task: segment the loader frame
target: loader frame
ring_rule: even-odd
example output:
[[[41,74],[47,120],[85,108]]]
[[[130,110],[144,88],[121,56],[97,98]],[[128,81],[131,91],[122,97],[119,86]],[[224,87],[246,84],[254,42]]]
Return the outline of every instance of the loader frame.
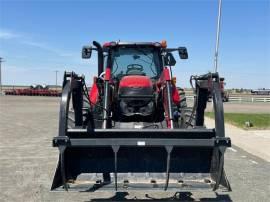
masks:
[[[119,166],[119,151],[121,148],[148,149],[151,154],[153,148],[164,148],[166,151],[166,166],[157,172],[165,170],[166,176],[166,180],[158,189],[152,188],[159,191],[174,187],[174,185],[170,185],[170,174],[172,170],[179,172],[179,171],[198,172],[200,171],[205,172],[209,171],[211,175],[212,181],[210,188],[215,191],[221,185],[229,191],[232,191],[224,170],[224,155],[226,148],[231,146],[231,139],[225,136],[223,107],[218,74],[210,74],[196,77],[196,93],[194,109],[195,113],[195,127],[186,129],[125,129],[113,129],[107,128],[108,110],[108,80],[104,82],[105,101],[103,106],[105,111],[103,126],[101,129],[96,129],[91,122],[85,127],[82,120],[83,108],[83,98],[85,91],[85,86],[84,77],[81,77],[72,72],[64,74],[64,79],[59,118],[59,132],[58,136],[53,138],[53,146],[59,148],[60,155],[58,164],[52,185],[51,190],[69,190],[69,181],[73,179],[67,171],[67,167],[70,166],[67,162],[66,156],[67,150],[72,148],[91,149],[107,147],[112,149],[113,155],[113,167],[105,172],[114,172],[114,186],[108,186],[99,182],[94,183],[88,191],[96,191],[103,187],[107,187],[116,191],[127,190],[131,188],[126,184],[118,183],[118,173],[133,170],[132,165],[124,167]],[[173,151],[175,155],[181,155],[182,148],[188,148],[191,153],[194,150],[203,150],[211,151],[210,168],[197,168],[190,163],[187,167],[175,166],[171,158]],[[215,117],[215,129],[207,129],[204,127],[204,113],[209,92],[213,97]],[[73,98],[73,104],[75,113],[76,128],[71,129],[67,129],[68,109],[70,99],[73,94],[77,94]],[[95,170],[94,165],[88,165],[91,172]],[[140,170],[135,170],[141,172],[147,172],[144,167]],[[171,110],[172,105],[169,105],[169,113]],[[176,191],[180,188],[176,186]],[[170,93],[167,94],[170,99]],[[141,186],[143,190],[146,187]],[[168,116],[172,116],[170,112]],[[81,171],[73,171],[76,173]],[[205,160],[202,157],[201,161]]]

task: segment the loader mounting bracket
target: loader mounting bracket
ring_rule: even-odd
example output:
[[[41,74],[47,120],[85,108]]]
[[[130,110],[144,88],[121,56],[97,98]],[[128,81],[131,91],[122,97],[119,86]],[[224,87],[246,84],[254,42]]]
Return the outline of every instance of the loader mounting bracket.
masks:
[[[191,147],[231,147],[231,142],[230,138],[223,137],[219,137],[208,139],[183,139],[177,140],[173,139],[153,138],[129,138],[131,139],[119,138],[114,139],[110,138],[101,138],[103,139],[89,138],[86,139],[82,138],[70,138],[66,136],[60,136],[54,137],[52,143],[53,147],[58,147],[62,146],[69,147],[76,147],[111,146],[171,146],[186,147],[184,146]]]

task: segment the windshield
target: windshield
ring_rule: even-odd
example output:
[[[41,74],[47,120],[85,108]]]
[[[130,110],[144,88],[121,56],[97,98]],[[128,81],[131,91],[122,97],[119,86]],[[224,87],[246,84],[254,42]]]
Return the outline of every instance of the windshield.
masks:
[[[150,47],[149,48],[141,47],[118,47],[120,48],[113,49],[112,52],[112,75],[116,78],[120,79],[122,77],[126,75],[140,75],[149,76],[149,77],[154,79],[155,78],[159,75],[160,71],[160,66],[159,55],[158,50]]]

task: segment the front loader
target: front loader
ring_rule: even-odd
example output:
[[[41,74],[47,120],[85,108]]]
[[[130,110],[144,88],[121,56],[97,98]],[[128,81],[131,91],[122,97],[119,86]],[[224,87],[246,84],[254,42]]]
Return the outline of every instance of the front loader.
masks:
[[[224,169],[224,155],[226,148],[231,146],[231,140],[225,136],[223,112],[223,105],[220,86],[220,78],[218,73],[210,73],[199,76],[191,76],[191,83],[195,93],[193,109],[189,110],[183,102],[182,95],[177,91],[175,79],[172,75],[171,66],[177,64],[172,52],[178,52],[181,59],[188,59],[188,53],[186,47],[172,48],[167,48],[166,42],[114,42],[106,43],[102,46],[94,40],[93,46],[82,47],[82,58],[90,58],[92,51],[97,51],[98,59],[98,77],[94,77],[92,86],[89,90],[85,83],[85,78],[73,72],[65,72],[64,77],[59,119],[59,135],[53,139],[53,146],[58,147],[60,152],[59,159],[52,185],[51,190],[58,191],[68,190],[77,191],[126,191],[133,190],[154,191],[171,190],[175,191],[201,189],[210,189],[215,190],[219,188],[231,190]],[[209,94],[213,96],[213,104],[215,116],[215,128],[207,129],[204,124],[204,114]]]

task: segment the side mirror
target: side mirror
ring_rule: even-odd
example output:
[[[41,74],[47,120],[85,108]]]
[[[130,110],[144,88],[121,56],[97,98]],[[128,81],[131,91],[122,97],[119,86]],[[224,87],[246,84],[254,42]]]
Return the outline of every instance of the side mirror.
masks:
[[[176,63],[176,61],[172,53],[169,52],[168,51],[164,57],[164,61],[165,65],[172,66],[174,66]]]
[[[92,47],[90,46],[83,46],[82,51],[82,57],[83,59],[87,59],[91,58],[92,51]]]
[[[178,49],[179,55],[181,59],[188,59],[188,53],[186,47],[179,47]]]

